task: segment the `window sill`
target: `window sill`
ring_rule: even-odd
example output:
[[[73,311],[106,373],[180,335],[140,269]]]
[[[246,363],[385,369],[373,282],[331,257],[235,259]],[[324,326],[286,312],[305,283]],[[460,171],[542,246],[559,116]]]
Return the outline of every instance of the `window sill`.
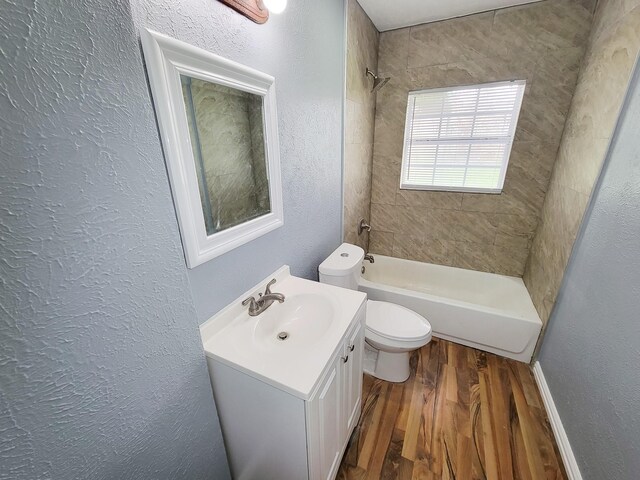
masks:
[[[466,193],[499,195],[502,194],[503,189],[478,189],[459,187],[442,187],[432,186],[410,185],[401,185],[400,190],[426,191],[441,192]]]

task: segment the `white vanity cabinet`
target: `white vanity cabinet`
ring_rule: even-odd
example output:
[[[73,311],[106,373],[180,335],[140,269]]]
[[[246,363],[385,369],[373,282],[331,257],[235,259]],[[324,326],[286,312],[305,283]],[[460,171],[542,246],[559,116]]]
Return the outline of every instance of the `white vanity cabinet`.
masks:
[[[200,326],[216,404],[232,475],[235,480],[334,480],[350,436],[358,422],[361,406],[366,298],[364,294],[289,276],[277,282],[273,291],[282,291],[286,298],[285,302],[272,308],[272,316],[293,314],[286,311],[287,301],[304,300],[306,295],[325,295],[333,302],[330,311],[334,317],[328,330],[320,336],[307,340],[291,332],[292,343],[265,343],[248,337],[246,346],[238,340],[259,333],[259,322],[272,321],[266,318],[242,316],[235,311],[220,314],[235,317],[231,322],[213,317],[211,325]],[[233,331],[247,329],[241,336]],[[302,321],[314,318],[310,312]],[[300,348],[295,344],[296,338],[300,338]]]
[[[356,321],[347,334],[338,352],[330,361],[328,369],[322,378],[314,395],[307,403],[307,434],[309,445],[309,470],[311,479],[332,480],[335,476],[348,441],[360,415],[363,370],[364,332],[362,322]]]

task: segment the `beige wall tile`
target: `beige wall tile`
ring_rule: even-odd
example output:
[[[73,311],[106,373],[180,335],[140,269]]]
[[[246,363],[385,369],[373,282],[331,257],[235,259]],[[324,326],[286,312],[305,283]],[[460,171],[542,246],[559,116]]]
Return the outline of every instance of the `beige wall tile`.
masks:
[[[369,235],[365,232],[360,236],[356,230],[361,217],[370,220],[371,188],[375,110],[375,96],[371,91],[372,82],[365,74],[366,68],[377,69],[377,55],[379,34],[356,0],[348,0],[346,98],[344,172],[344,223],[343,240],[361,246],[366,250],[368,247]]]
[[[531,240],[530,236],[526,235],[519,235],[509,234],[500,232],[496,234],[495,245],[498,246],[511,247],[516,248],[522,251],[528,251],[530,246]]]
[[[640,0],[625,0],[625,13],[629,13],[633,10],[639,7],[640,7]]]
[[[415,211],[419,212],[423,219],[424,225],[424,233],[425,237],[434,239],[450,241],[456,241],[456,236],[455,228],[456,222],[452,218],[451,214],[456,212],[451,210],[436,209],[430,210],[420,208],[408,207]]]
[[[456,192],[424,191],[416,190],[397,189],[395,204],[400,205],[422,207],[429,210],[434,209],[459,210],[462,205],[463,194]]]
[[[600,0],[592,23],[595,0],[550,0],[493,12],[387,32],[379,35],[378,62],[380,73],[392,79],[374,98],[367,94],[371,84],[363,76],[364,68],[376,63],[370,50],[363,47],[378,37],[356,2],[349,0],[350,17],[361,18],[348,40],[347,98],[347,143],[370,144],[373,135],[373,156],[368,170],[366,149],[347,148],[345,163],[353,159],[352,168],[345,167],[345,182],[353,190],[344,196],[354,205],[345,206],[345,220],[366,211],[366,175],[370,171],[371,223],[371,250],[376,253],[511,275],[522,275],[538,311],[545,323],[551,311],[590,193],[601,166],[619,111],[633,63],[640,47],[640,0]],[[399,190],[399,180],[407,94],[412,90],[525,78],[528,86],[502,195],[465,194]],[[353,238],[351,227],[344,238]]]
[[[350,160],[345,166],[345,198],[351,198],[361,200],[364,207],[368,208],[370,193],[370,185],[372,146],[367,144],[346,144],[345,155],[349,156]]]
[[[376,153],[373,158],[373,171],[371,180],[372,184],[371,198],[373,202],[383,204],[396,204],[396,192],[399,187],[400,177],[400,162],[397,157]]]
[[[366,248],[367,244],[367,234],[358,235],[357,230],[360,219],[364,218],[368,220],[370,213],[370,198],[371,186],[370,182],[371,170],[372,144],[346,144],[345,156],[349,161],[345,162],[344,193],[344,240]]]
[[[533,238],[535,232],[539,222],[539,218],[535,215],[525,216],[527,215],[507,214],[497,214],[498,225],[497,230],[497,235],[501,234],[506,236],[523,237]]]
[[[430,227],[430,225],[433,221],[432,215],[434,212],[425,212],[411,207],[401,206],[396,206],[395,209],[396,223],[398,228],[396,230],[396,236],[400,233],[412,236],[424,236],[426,232],[428,234]]]
[[[521,275],[541,212],[586,45],[595,0],[553,0],[383,33],[380,38],[379,69],[392,79],[377,95],[375,125],[371,215],[374,229],[393,233],[393,254],[402,257],[508,274]],[[399,190],[399,184],[407,95],[413,90],[499,81],[523,78],[528,83],[503,193],[498,195],[426,191]]]
[[[486,57],[495,51],[491,43],[491,32],[494,16],[494,12],[489,12],[450,20],[410,27],[410,38],[408,62],[408,67],[411,68],[442,64],[473,59],[480,57]]]
[[[532,244],[523,275],[523,280],[528,290],[533,303],[538,306],[536,307],[541,319],[543,319],[542,313],[539,306],[542,306],[547,294],[547,283],[543,280],[547,277],[542,262],[543,257],[540,255],[533,255],[534,249],[536,249],[538,245]]]
[[[526,176],[527,180],[531,180],[536,182],[536,188],[541,188],[546,191],[547,186],[548,186],[555,161],[558,148],[558,143],[552,143],[535,141],[531,142],[516,140],[513,145],[506,176],[506,183],[509,184],[511,180]]]
[[[357,230],[347,230],[343,240],[344,242],[359,246],[366,251],[368,243],[370,242],[369,237],[369,233],[365,232],[364,231],[362,235],[358,235]]]
[[[410,90],[437,88],[445,86],[454,86],[510,80],[526,80],[531,81],[533,78],[534,64],[531,59],[521,58],[514,59],[496,54],[488,57],[479,57],[471,60],[457,61],[445,64],[412,68],[408,70],[407,84]]]
[[[494,245],[499,223],[496,214],[479,212],[450,211],[446,216],[443,215],[447,220],[453,233],[453,238],[458,242],[463,242],[490,245]]]
[[[587,195],[590,195],[598,176],[609,145],[610,140],[601,138],[580,136],[565,135],[558,153],[558,158],[554,174],[556,183]]]
[[[640,49],[640,9],[628,10],[629,4],[622,0],[600,0],[598,4],[586,54],[583,60],[554,169],[542,210],[539,224],[533,242],[523,278],[545,326],[557,296],[573,245],[588,202],[589,196],[599,174],[627,87],[632,66]]]
[[[392,76],[390,81],[381,89],[377,92],[376,97],[375,130],[374,139],[375,143],[382,143],[398,145],[401,147],[403,142],[405,121],[409,88],[407,84],[402,83],[402,80]]]
[[[492,33],[492,39],[495,44],[509,52],[514,56],[527,56],[544,54],[548,50],[583,46],[588,38],[592,16],[591,11],[582,4],[573,0],[557,0],[555,1],[546,1],[533,4],[499,10],[496,13]]]
[[[371,202],[371,221],[372,231],[383,231],[393,233],[400,231],[394,215],[395,211],[395,205],[381,204]]]
[[[366,103],[370,98],[371,78],[366,76],[366,68],[377,69],[377,54],[379,35],[373,24],[356,0],[348,0],[347,37],[347,98],[360,103]]]
[[[403,235],[394,235],[394,240],[392,254],[394,257],[406,259],[410,260],[423,261],[421,257],[424,250],[424,238],[421,236],[414,236],[402,234]]]
[[[388,75],[392,74],[396,76],[402,76],[402,72],[408,68],[409,36],[410,30],[409,28],[384,32],[380,34],[379,48],[378,53],[378,68],[381,75]]]
[[[522,276],[527,257],[528,250],[510,246],[501,246],[460,242],[455,242],[455,254],[453,266],[505,275],[516,276]]]
[[[520,114],[515,139],[522,141],[545,142],[558,144],[562,135],[568,107],[568,102],[558,103],[553,97],[549,96],[544,93],[545,85],[535,91],[529,86],[525,93]]]
[[[567,134],[575,136],[584,135],[590,137],[609,138],[616,122],[629,79],[629,73],[635,61],[640,43],[640,8],[623,17],[608,30],[595,39],[584,59],[584,64],[576,90],[566,128]]]
[[[382,255],[388,256],[392,256],[393,252],[394,234],[391,232],[386,232],[372,229],[370,235],[369,248],[369,252]]]
[[[358,121],[356,109],[358,105],[358,103],[352,100],[347,99],[345,107],[346,108],[345,119],[345,144],[350,144],[357,143],[355,140],[355,130],[357,121]]]
[[[538,213],[527,203],[527,200],[521,197],[515,192],[510,192],[506,187],[502,194],[484,194],[464,193],[461,209],[465,211],[476,212],[499,213],[527,216]]]
[[[438,239],[401,235],[394,235],[393,256],[399,258],[443,265],[451,265],[454,259],[455,247],[454,243],[445,241]]]
[[[386,142],[379,138],[375,137],[374,140],[374,151],[375,155],[392,157],[393,161],[394,161],[400,165],[403,149],[403,145],[402,140],[399,142]]]
[[[604,33],[609,33],[613,24],[618,22],[625,12],[625,4],[626,0],[598,0],[591,33],[592,39],[595,39]]]
[[[520,204],[521,207],[518,213],[524,214],[540,212],[543,204],[546,189],[541,185],[531,176],[526,168],[521,168],[514,166],[512,172],[513,176],[508,183],[505,182],[504,192]]]
[[[562,279],[588,200],[589,196],[552,182],[546,199],[539,226],[532,244],[530,258],[527,265],[527,269],[533,269],[533,272],[527,273],[525,282],[530,291],[545,292],[541,300],[539,293],[533,300],[540,314],[543,305],[542,300],[554,302],[556,298]],[[545,321],[549,318],[541,317]]]
[[[424,235],[434,228],[432,224],[434,221],[432,216],[435,212],[421,212],[410,207],[391,205],[378,204],[372,203],[371,209],[372,217],[372,228],[377,230],[391,232],[397,235],[406,235],[420,237]],[[439,235],[440,239],[446,235]]]
[[[348,208],[345,208],[344,227],[343,241],[352,244],[357,245],[365,249],[368,237],[365,231],[362,235],[358,235],[357,229],[353,226],[355,221],[357,223],[358,214],[350,211]]]
[[[424,247],[419,261],[436,264],[453,266],[455,259],[455,243],[451,241],[448,241],[426,237],[424,241]]]
[[[571,48],[555,49],[549,50],[539,57],[535,67],[532,82],[531,91],[534,98],[539,98],[546,95],[558,104],[558,108],[566,113],[568,110],[574,93],[579,72],[582,60],[584,56],[585,47],[573,47]]]

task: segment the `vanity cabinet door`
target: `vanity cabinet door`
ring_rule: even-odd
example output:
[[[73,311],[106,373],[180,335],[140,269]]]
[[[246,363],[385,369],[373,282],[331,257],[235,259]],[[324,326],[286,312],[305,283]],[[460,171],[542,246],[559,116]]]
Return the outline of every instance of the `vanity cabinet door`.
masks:
[[[361,407],[361,400],[364,345],[364,334],[363,315],[360,315],[349,328],[312,397],[308,404],[307,431],[309,446],[309,476],[311,480],[334,480],[349,437],[358,420]]]
[[[361,405],[361,398],[363,375],[364,329],[359,321],[348,335],[345,344],[345,358],[348,358],[343,367],[344,371],[344,412],[345,416],[343,425],[346,429],[345,435],[349,436],[359,416]]]
[[[316,397],[310,401],[310,406],[312,417],[313,443],[315,448],[312,449],[315,454],[311,453],[315,458],[311,459],[311,479],[333,480],[340,463],[343,440],[343,431],[342,370],[342,359],[339,355],[332,360],[331,366],[318,390]]]

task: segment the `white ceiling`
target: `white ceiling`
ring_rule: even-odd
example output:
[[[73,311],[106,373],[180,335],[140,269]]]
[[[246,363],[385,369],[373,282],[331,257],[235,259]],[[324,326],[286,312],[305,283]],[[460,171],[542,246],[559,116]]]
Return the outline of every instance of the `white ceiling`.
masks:
[[[371,19],[379,31],[383,31],[467,15],[521,4],[532,3],[539,0],[357,0]]]

